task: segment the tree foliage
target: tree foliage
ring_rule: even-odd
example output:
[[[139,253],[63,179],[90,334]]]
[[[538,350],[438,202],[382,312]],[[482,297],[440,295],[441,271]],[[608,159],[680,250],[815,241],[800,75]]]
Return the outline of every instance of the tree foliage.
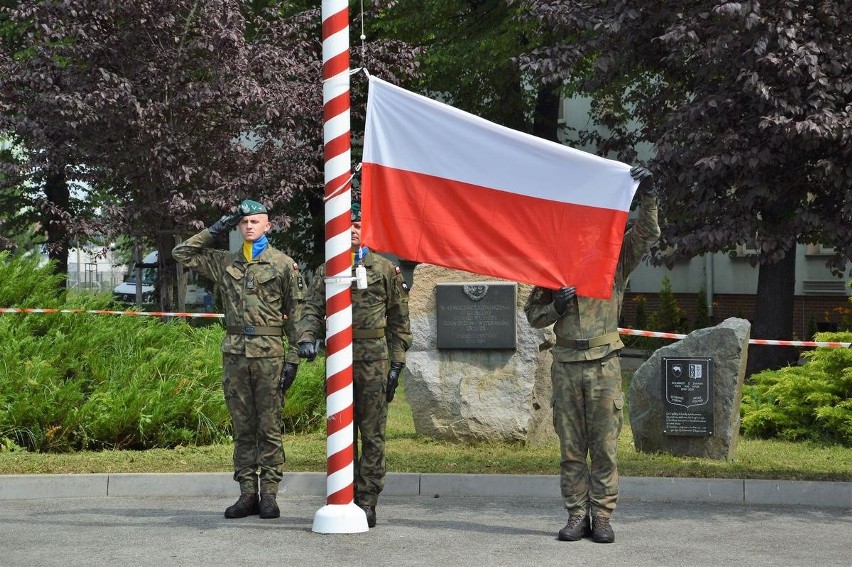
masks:
[[[1,0],[0,5],[0,136],[2,148],[0,152],[0,207],[3,217],[0,223],[0,247],[14,250],[22,239],[44,247],[60,274],[67,271],[67,242],[75,236],[96,231],[96,226],[90,226],[93,208],[86,197],[87,188],[78,182],[79,166],[79,153],[72,141],[76,133],[65,124],[56,120],[55,108],[44,88],[50,89],[54,76],[31,76],[21,72],[19,61],[39,58],[38,51],[32,45],[32,21],[9,16],[19,3],[12,0]]]
[[[15,51],[4,46],[2,65],[2,130],[10,131],[31,157],[62,166],[64,176],[103,190],[110,230],[147,239],[160,249],[161,275],[175,272],[168,253],[181,227],[199,227],[213,210],[230,210],[242,195],[251,195],[272,205],[287,201],[294,192],[317,179],[317,165],[310,159],[318,149],[302,141],[298,128],[316,128],[320,117],[310,102],[317,99],[311,88],[318,63],[311,68],[315,46],[300,34],[299,19],[257,20],[253,41],[246,39],[247,20],[239,2],[155,1],[116,3],[73,0],[66,2],[28,1],[4,12],[4,18],[22,32],[26,47]]]
[[[161,306],[175,305],[174,264],[169,253],[179,235],[200,228],[223,212],[232,211],[241,199],[250,197],[271,206],[273,222],[286,229],[296,216],[286,205],[303,190],[322,194],[322,113],[320,15],[316,3],[224,0],[218,3],[195,0],[121,2],[29,0],[15,3],[2,11],[4,26],[18,31],[0,50],[0,130],[9,131],[31,156],[23,171],[32,172],[35,158],[59,164],[65,176],[101,191],[103,213],[112,232],[143,238],[159,250]],[[74,216],[66,213],[65,222],[73,225]],[[396,49],[394,56],[404,58],[404,51]]]
[[[852,27],[846,17],[852,7],[850,1],[788,0],[777,2],[689,2],[670,5],[633,1],[597,2],[591,8],[578,2],[526,2],[532,13],[549,26],[587,33],[584,41],[553,45],[528,56],[525,68],[548,78],[568,78],[589,67],[583,86],[595,98],[598,123],[615,127],[627,119],[638,119],[639,125],[631,135],[608,140],[624,159],[633,159],[636,144],[649,141],[656,148],[651,163],[664,188],[665,208],[662,244],[676,244],[678,255],[689,257],[708,251],[728,250],[737,242],[756,241],[761,251],[755,261],[776,263],[795,242],[822,242],[840,247],[846,259],[852,258],[852,171],[849,167],[852,133]],[[597,132],[603,142],[607,133]]]
[[[401,86],[411,88],[414,80],[419,74],[418,65],[415,59],[416,49],[387,30],[382,23],[383,14],[387,7],[385,2],[360,2],[351,0],[349,13],[350,27],[350,69],[363,69],[372,74]],[[325,261],[324,239],[324,208],[322,178],[318,184],[294,195],[283,210],[290,220],[286,230],[274,233],[271,238],[276,245],[289,252],[307,266],[314,268]],[[352,161],[358,164],[361,155],[368,89],[366,74],[356,73],[350,77],[350,114],[352,153]],[[309,11],[311,17],[304,22],[306,35],[316,40],[322,37],[320,10],[316,8]],[[322,126],[318,130],[306,133],[315,138],[318,145],[322,147]],[[359,179],[355,177],[353,198],[357,198]],[[322,169],[322,152],[316,155],[317,166]],[[317,42],[317,58],[321,59],[321,46]],[[322,91],[317,84],[317,91],[320,96]],[[315,2],[305,2],[314,7]],[[362,31],[365,37],[361,40]]]
[[[852,1],[784,0],[776,2],[683,2],[675,4],[632,0],[589,2],[527,0],[523,3],[533,18],[556,36],[571,38],[534,51],[525,57],[523,68],[548,81],[569,80],[591,98],[596,129],[585,134],[604,152],[615,152],[622,161],[634,161],[639,143],[653,144],[654,152],[649,164],[662,190],[662,237],[656,252],[661,263],[660,249],[675,249],[670,259],[732,249],[737,243],[754,242],[761,252],[752,259],[761,266],[755,331],[768,338],[789,338],[792,331],[792,304],[795,243],[824,243],[838,247],[841,262],[852,258],[852,170],[848,165],[852,156],[852,28],[847,18]]]
[[[545,35],[533,23],[519,18],[520,6],[504,0],[399,0],[391,2],[378,2],[387,6],[377,25],[384,33],[405,41],[415,47],[421,74],[412,88],[429,96],[439,98],[458,108],[505,126],[553,140],[557,138],[558,99],[552,85],[537,85],[530,82],[521,71],[518,56],[540,44]]]

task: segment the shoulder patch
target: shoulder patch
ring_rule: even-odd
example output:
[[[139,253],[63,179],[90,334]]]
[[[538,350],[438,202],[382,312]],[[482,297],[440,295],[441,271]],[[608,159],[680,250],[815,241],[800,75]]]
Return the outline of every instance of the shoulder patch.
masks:
[[[293,269],[298,271],[299,269],[298,263],[294,261],[293,264]]]
[[[399,266],[395,266],[395,272],[398,274],[402,273],[401,272],[401,270]]]

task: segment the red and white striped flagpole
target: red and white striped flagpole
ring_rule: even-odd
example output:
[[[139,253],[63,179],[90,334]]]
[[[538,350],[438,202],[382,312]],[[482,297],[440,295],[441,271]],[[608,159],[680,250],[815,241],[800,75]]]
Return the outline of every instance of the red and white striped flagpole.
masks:
[[[324,158],[326,293],[327,336],[326,341],[327,449],[327,504],[315,514],[312,531],[319,533],[355,533],[368,531],[365,513],[354,502],[354,430],[352,353],[351,256],[351,196],[350,175],[351,165],[349,47],[349,0],[322,0],[322,23]]]

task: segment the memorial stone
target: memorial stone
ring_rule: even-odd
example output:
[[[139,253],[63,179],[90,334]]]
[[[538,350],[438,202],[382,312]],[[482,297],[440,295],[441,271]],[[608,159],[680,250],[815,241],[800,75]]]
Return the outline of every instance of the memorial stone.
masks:
[[[437,439],[463,441],[517,441],[536,444],[555,440],[552,423],[550,369],[552,359],[548,347],[553,345],[553,329],[532,329],[521,310],[533,286],[500,280],[421,263],[415,269],[409,303],[413,343],[407,354],[405,381],[405,398],[411,407],[416,433]],[[489,300],[501,306],[485,318],[493,325],[482,325],[470,320],[471,331],[466,331],[465,343],[439,349],[439,306],[448,302],[439,300],[439,293],[464,293],[464,286],[475,297],[482,295],[478,301],[469,297],[454,297],[455,304],[468,306]],[[449,319],[462,322],[476,316],[477,305],[467,315]],[[502,333],[493,333],[485,327],[500,327]],[[505,323],[511,320],[513,329],[507,329]]]
[[[628,409],[635,447],[639,451],[653,453],[659,452],[682,456],[692,456],[719,459],[731,459],[735,456],[740,424],[740,404],[747,359],[750,323],[745,319],[731,318],[714,327],[696,330],[683,339],[658,350],[634,373],[628,392]],[[666,392],[667,386],[673,386],[675,391]]]

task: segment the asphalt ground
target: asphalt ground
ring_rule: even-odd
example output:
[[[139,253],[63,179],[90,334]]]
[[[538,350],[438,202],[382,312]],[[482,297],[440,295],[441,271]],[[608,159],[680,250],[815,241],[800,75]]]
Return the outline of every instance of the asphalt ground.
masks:
[[[439,566],[601,565],[616,566],[781,566],[849,566],[852,537],[852,515],[849,510],[782,505],[764,506],[700,503],[628,501],[620,504],[613,522],[617,540],[612,544],[597,544],[589,540],[561,543],[555,536],[566,520],[557,498],[389,496],[379,500],[377,526],[367,532],[351,534],[318,534],[311,529],[315,513],[326,504],[323,496],[280,496],[281,518],[263,521],[256,516],[237,520],[224,519],[222,512],[235,498],[211,497],[101,497],[4,500],[0,509],[0,564],[11,566],[148,566],[288,565]]]
[[[224,519],[222,511],[236,500],[237,486],[227,473],[189,474],[0,475],[0,566],[149,566],[288,565],[441,566],[592,565],[669,566],[852,565],[852,483],[643,478],[622,478],[620,502],[612,523],[617,536],[614,544],[557,541],[556,532],[566,523],[555,476],[390,473],[378,507],[378,527],[358,533],[320,533],[314,518],[325,509],[325,476],[321,473],[285,473],[286,491],[279,495],[281,518],[264,520],[256,516],[237,520]]]

